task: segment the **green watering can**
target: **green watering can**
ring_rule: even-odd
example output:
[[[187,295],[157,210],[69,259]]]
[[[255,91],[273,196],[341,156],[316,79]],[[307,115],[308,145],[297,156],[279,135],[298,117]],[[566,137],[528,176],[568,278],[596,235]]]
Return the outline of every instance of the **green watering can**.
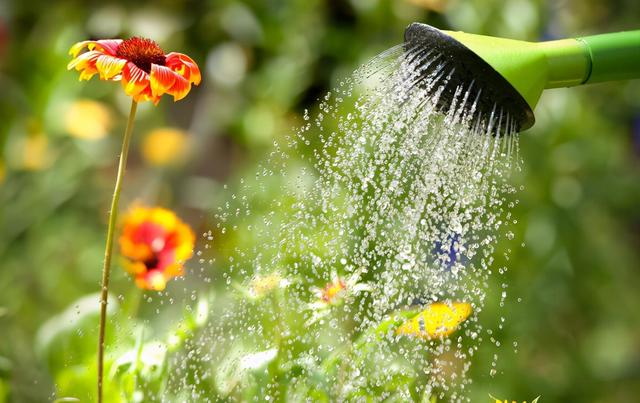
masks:
[[[450,31],[442,31],[425,24],[413,23],[405,30],[405,49],[416,57],[434,50],[452,71],[447,90],[442,95],[441,104],[452,103],[455,92],[454,88],[460,85],[474,88],[482,94],[478,99],[477,111],[482,114],[496,113],[497,108],[507,113],[518,131],[529,129],[535,122],[533,111],[544,89],[575,86],[590,83],[640,78],[640,30],[590,36],[573,39],[564,39],[537,43]],[[431,70],[427,67],[423,74],[428,74]]]

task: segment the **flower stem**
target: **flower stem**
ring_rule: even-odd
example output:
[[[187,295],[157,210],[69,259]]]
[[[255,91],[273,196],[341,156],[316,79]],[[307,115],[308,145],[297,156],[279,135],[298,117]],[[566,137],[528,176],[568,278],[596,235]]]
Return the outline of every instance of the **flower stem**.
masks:
[[[118,207],[122,185],[123,178],[126,166],[130,140],[132,134],[133,124],[137,108],[137,102],[133,99],[131,107],[122,145],[115,185],[110,208],[103,268],[102,275],[102,283],[100,303],[100,323],[99,327],[98,360],[97,389],[98,394],[97,399],[98,403],[102,403],[104,356],[105,332],[108,294],[108,290],[110,275],[110,269],[112,254],[114,233],[117,219]]]

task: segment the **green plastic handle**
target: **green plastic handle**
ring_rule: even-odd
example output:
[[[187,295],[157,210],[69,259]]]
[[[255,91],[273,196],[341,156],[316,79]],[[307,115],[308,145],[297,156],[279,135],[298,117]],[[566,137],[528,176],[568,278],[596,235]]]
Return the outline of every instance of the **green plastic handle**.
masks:
[[[591,58],[590,72],[585,82],[593,83],[616,80],[623,80],[640,78],[640,30],[597,35],[578,38],[579,41],[586,45],[586,50]]]
[[[530,107],[534,109],[544,89],[569,87],[592,83],[640,78],[640,30],[603,34],[573,39],[565,39],[542,42],[529,42],[450,31],[444,32],[470,49],[484,60],[508,81],[526,101]]]

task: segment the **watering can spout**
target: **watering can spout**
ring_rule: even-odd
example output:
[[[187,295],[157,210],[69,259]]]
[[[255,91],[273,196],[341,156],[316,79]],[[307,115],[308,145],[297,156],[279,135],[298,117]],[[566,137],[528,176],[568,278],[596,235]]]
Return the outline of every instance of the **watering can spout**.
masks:
[[[524,130],[534,124],[533,111],[543,91],[550,88],[568,87],[590,83],[627,79],[640,78],[640,30],[537,43],[450,31],[440,31],[425,24],[413,23],[405,30],[405,44],[413,48],[420,46],[436,49],[455,66],[458,83],[486,81],[483,97],[494,97],[493,103],[504,106],[518,122],[519,129]],[[494,95],[496,91],[490,89],[497,86],[503,91],[511,92],[509,99],[512,105],[507,105]],[[518,114],[518,109],[525,109]]]

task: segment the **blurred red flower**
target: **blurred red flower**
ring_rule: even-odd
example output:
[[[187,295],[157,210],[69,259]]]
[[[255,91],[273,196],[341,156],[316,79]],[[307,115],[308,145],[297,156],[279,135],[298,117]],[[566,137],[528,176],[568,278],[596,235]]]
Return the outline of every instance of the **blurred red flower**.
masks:
[[[69,53],[74,58],[68,65],[68,69],[75,69],[80,72],[80,80],[88,80],[97,73],[102,80],[121,81],[126,94],[133,97],[136,102],[150,100],[156,105],[163,94],[171,94],[176,102],[187,95],[191,88],[191,84],[199,85],[201,78],[201,73],[196,63],[189,57],[181,53],[173,52],[166,55],[156,42],[146,38],[134,37],[126,40],[118,39],[110,39],[93,41],[89,40],[76,43],[71,48]]]
[[[136,285],[140,288],[159,291],[164,289],[168,280],[172,278],[183,274],[183,263],[192,256],[193,252],[195,237],[193,232],[188,225],[182,222],[172,211],[161,208],[149,208],[137,206],[130,210],[123,220],[123,227],[119,242],[122,255],[129,259],[124,263],[128,271],[135,276]]]

